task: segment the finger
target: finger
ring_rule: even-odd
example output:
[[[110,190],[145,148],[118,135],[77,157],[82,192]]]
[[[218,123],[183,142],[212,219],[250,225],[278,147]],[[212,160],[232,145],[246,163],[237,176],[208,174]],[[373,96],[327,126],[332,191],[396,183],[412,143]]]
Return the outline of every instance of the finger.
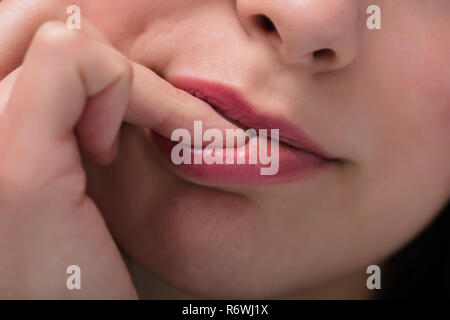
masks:
[[[2,79],[21,64],[26,51],[36,30],[46,21],[55,20],[64,21],[67,17],[66,9],[61,1],[40,1],[17,0],[11,1],[0,2],[0,80]],[[88,33],[93,38],[101,42],[108,43],[107,39],[83,17],[81,17],[81,25],[84,31]]]
[[[17,68],[4,78],[0,83],[0,116],[6,106],[6,105],[16,80],[21,68],[20,66]],[[87,20],[82,20],[83,32],[91,37],[91,38],[103,43],[108,44],[108,40]]]
[[[116,80],[107,88],[98,94],[88,99],[84,112],[76,128],[77,135],[83,150],[90,160],[99,165],[108,165],[115,157],[118,150],[118,135],[124,116],[126,108],[129,102],[129,98],[131,89],[132,72],[131,68],[127,71]]]
[[[152,71],[138,64],[133,64],[136,81],[134,81],[130,105],[125,120],[130,123],[154,129],[164,136],[169,138],[174,130],[180,128],[185,128],[193,132],[194,120],[204,120],[204,129],[215,128],[224,132],[226,128],[237,129],[235,125],[225,120],[214,111],[211,106],[181,90],[175,88]],[[0,12],[0,30],[14,30],[14,32],[0,34],[0,79],[19,66],[34,32],[42,22],[52,18],[58,18],[62,19],[66,17],[64,8],[55,9],[52,1],[52,10],[48,1],[33,3],[33,10],[26,10],[30,2],[18,1],[4,6]],[[83,30],[96,40],[107,43],[107,39],[87,21],[82,19]]]
[[[4,259],[0,259],[0,282],[4,289],[0,296],[15,297],[109,297],[137,297],[123,261],[98,209],[85,193],[85,176],[81,163],[74,128],[78,123],[80,140],[100,139],[92,143],[101,150],[108,149],[117,133],[128,103],[127,96],[131,86],[132,72],[129,61],[110,47],[92,39],[80,32],[68,31],[62,23],[47,23],[38,30],[27,53],[21,70],[16,80],[9,100],[0,121],[0,148],[2,155],[0,166],[0,200],[5,217],[0,225],[1,232],[0,251]],[[54,276],[74,262],[83,268],[83,277],[89,285],[76,294],[61,288],[60,278]],[[85,131],[94,132],[89,124],[91,117],[87,111],[104,121],[95,124],[98,135],[91,137]],[[111,107],[108,111],[102,106],[103,102]],[[109,266],[109,273],[104,274],[104,266]],[[100,264],[92,263],[100,256]],[[92,151],[97,157],[97,151],[93,147]],[[37,272],[39,277],[33,277],[33,272]],[[17,250],[10,250],[15,243]],[[93,141],[84,141],[87,146]]]
[[[173,131],[179,128],[184,128],[188,130],[192,133],[194,129],[194,121],[203,120],[203,129],[215,128],[225,132],[226,129],[237,129],[237,126],[226,120],[215,111],[210,105],[182,90],[176,88],[149,69],[141,65],[133,63],[134,77],[132,92],[130,103],[125,116],[125,121],[136,125],[150,128],[156,131],[165,137],[170,138]]]
[[[5,111],[0,120],[6,122],[9,129],[6,135],[11,140],[12,152],[18,159],[29,158],[34,160],[39,159],[47,152],[52,155],[59,145],[64,149],[68,148],[68,158],[78,151],[73,133],[76,126],[81,145],[97,163],[103,164],[111,160],[113,147],[127,106],[132,76],[132,70],[127,59],[112,48],[89,38],[80,32],[67,30],[63,23],[51,22],[43,25],[36,34],[26,56],[22,70],[17,80]],[[30,143],[31,136],[34,143]]]

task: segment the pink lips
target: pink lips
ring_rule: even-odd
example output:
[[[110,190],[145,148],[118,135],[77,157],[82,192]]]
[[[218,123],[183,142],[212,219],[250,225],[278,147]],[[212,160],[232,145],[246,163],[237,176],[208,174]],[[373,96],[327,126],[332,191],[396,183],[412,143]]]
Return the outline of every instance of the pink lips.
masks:
[[[244,129],[250,128],[257,129],[279,129],[279,169],[276,175],[261,175],[262,164],[249,164],[248,160],[245,164],[223,164],[186,164],[174,165],[171,160],[171,150],[177,144],[155,133],[152,136],[156,145],[173,168],[185,177],[212,183],[239,184],[251,184],[272,183],[303,179],[311,176],[326,164],[335,161],[327,154],[301,130],[286,120],[258,113],[256,108],[252,106],[235,90],[222,84],[188,77],[175,77],[167,80],[174,86],[187,92],[208,103],[227,118],[234,122]],[[244,151],[247,160],[250,152],[258,152],[247,145],[235,151],[235,159]]]

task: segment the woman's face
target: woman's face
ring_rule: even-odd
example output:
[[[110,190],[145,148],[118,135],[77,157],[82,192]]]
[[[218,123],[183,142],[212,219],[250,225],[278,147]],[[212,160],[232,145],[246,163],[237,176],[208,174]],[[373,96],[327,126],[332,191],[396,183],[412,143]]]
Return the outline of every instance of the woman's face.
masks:
[[[447,201],[450,190],[450,151],[448,140],[450,133],[450,5],[447,0],[405,0],[401,1],[331,0],[326,1],[296,0],[277,1],[265,0],[116,0],[102,1],[78,0],[81,13],[103,31],[113,44],[131,59],[150,68],[167,80],[185,78],[213,81],[231,87],[253,105],[257,113],[285,121],[302,130],[326,153],[340,162],[328,161],[308,175],[274,183],[232,183],[192,177],[168,166],[149,138],[147,129],[126,126],[122,133],[120,156],[115,164],[107,168],[90,168],[90,192],[98,203],[114,236],[124,251],[163,281],[192,293],[210,297],[277,297],[301,293],[381,262],[425,227]],[[368,30],[366,7],[375,3],[381,8],[382,30]],[[262,15],[271,20],[273,24],[263,23]]]

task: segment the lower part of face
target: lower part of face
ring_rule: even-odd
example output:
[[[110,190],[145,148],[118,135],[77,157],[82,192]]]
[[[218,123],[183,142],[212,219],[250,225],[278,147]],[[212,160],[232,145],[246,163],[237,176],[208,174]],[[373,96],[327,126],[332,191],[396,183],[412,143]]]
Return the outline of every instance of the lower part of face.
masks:
[[[252,185],[203,182],[191,179],[168,167],[149,137],[148,130],[127,125],[123,128],[119,159],[109,168],[89,168],[89,191],[97,202],[116,240],[125,252],[166,283],[200,296],[211,297],[251,298],[288,296],[320,286],[382,261],[410,240],[427,225],[447,200],[450,180],[448,137],[450,132],[450,72],[448,67],[450,26],[450,6],[440,1],[375,1],[381,9],[382,29],[368,30],[367,1],[327,1],[327,6],[311,1],[288,1],[286,5],[254,1],[206,1],[133,1],[125,6],[118,1],[110,1],[108,17],[93,19],[118,48],[134,60],[145,65],[166,78],[180,75],[216,81],[241,89],[249,100],[263,112],[287,119],[306,132],[328,152],[340,159],[338,164],[330,163],[305,179],[270,184]],[[319,61],[317,65],[304,58],[309,51],[332,47],[341,62]],[[251,13],[263,14],[273,21],[280,38],[254,26]],[[102,9],[86,0],[88,18],[96,16]],[[283,21],[289,21],[295,28],[287,28]]]

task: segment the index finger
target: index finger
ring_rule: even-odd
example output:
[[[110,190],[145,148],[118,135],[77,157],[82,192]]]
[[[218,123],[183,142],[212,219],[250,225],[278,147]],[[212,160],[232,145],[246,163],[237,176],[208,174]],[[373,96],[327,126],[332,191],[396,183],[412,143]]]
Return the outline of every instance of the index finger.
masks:
[[[129,106],[126,113],[124,121],[135,125],[152,129],[165,137],[170,138],[174,130],[181,128],[187,129],[190,133],[194,133],[194,121],[202,120],[204,130],[211,129],[217,129],[224,133],[228,129],[239,129],[236,125],[228,121],[217,113],[210,105],[184,91],[173,86],[150,69],[136,63],[132,63],[134,76],[131,96]]]

